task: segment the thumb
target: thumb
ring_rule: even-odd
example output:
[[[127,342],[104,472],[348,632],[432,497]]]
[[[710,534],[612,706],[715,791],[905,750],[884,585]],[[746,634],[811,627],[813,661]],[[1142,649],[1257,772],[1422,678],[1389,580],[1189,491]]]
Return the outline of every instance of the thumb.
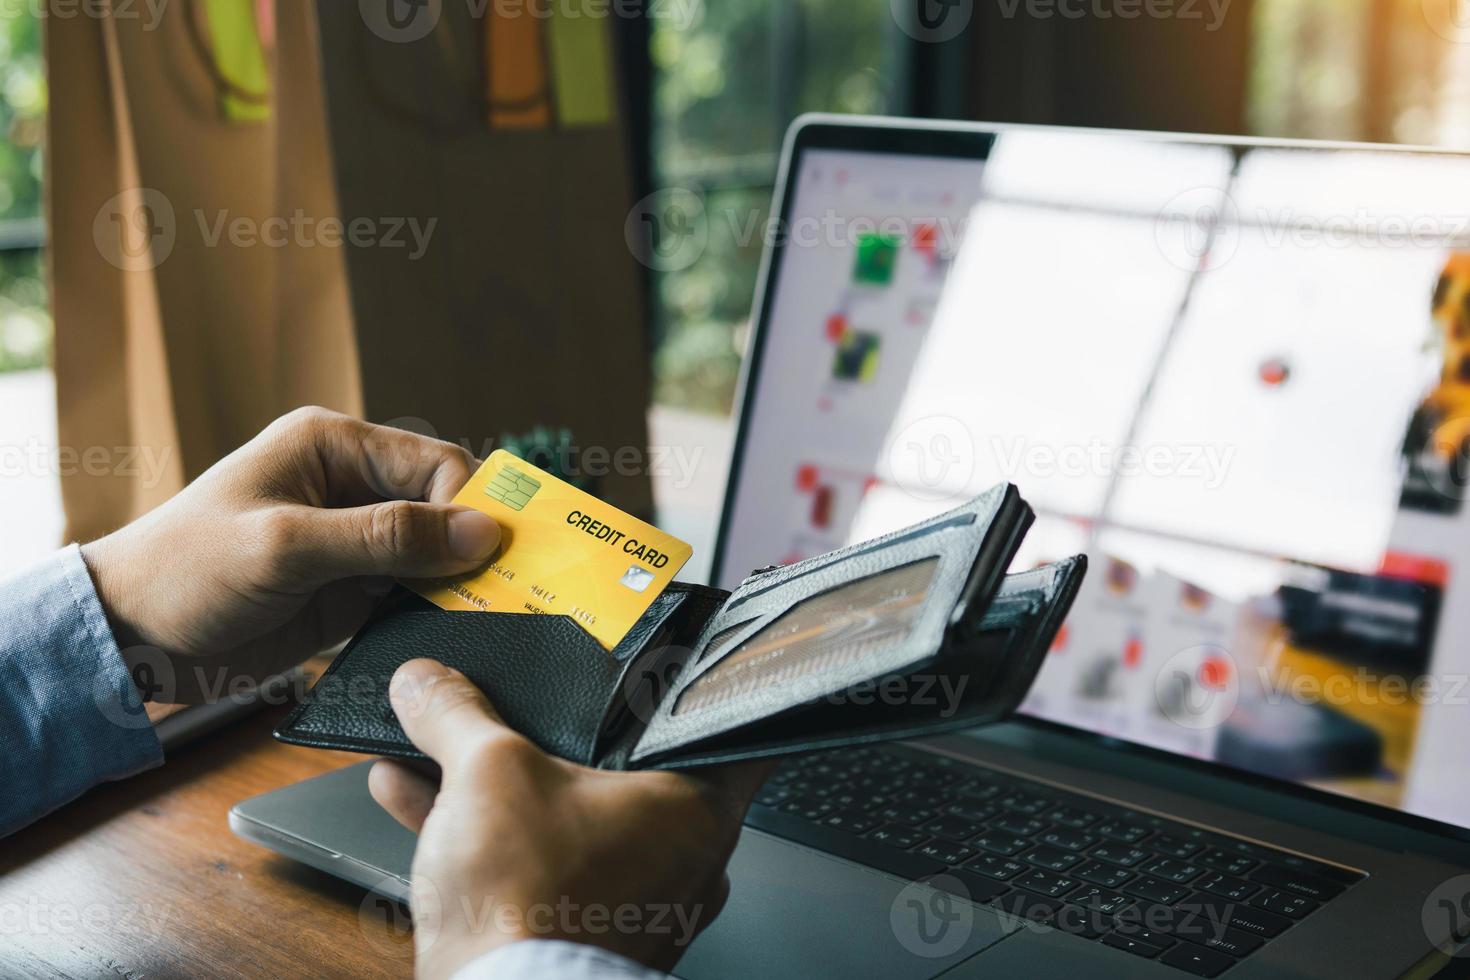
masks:
[[[499,545],[502,533],[494,520],[474,508],[397,500],[351,508],[305,510],[296,547],[299,556],[304,557],[313,577],[325,582],[352,576],[386,575],[407,578],[441,577],[470,571],[490,560]]]
[[[454,768],[459,755],[500,736],[519,738],[508,729],[480,690],[460,672],[434,660],[421,658],[406,662],[394,673],[389,690],[391,704],[405,733],[415,746],[447,772]]]

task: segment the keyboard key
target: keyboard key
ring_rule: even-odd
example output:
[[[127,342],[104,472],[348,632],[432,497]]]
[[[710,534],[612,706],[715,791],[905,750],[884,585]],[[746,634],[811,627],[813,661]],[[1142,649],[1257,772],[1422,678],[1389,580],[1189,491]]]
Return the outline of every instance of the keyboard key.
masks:
[[[887,822],[902,824],[913,827],[918,827],[932,819],[937,815],[935,811],[929,809],[897,804],[881,809],[876,816]]]
[[[867,838],[901,849],[910,849],[929,839],[927,835],[917,830],[893,824],[887,824],[867,834]]]
[[[1094,835],[1078,830],[1062,827],[1058,827],[1041,834],[1036,838],[1040,843],[1062,848],[1069,851],[1080,852],[1100,842],[1099,838]]]
[[[1043,925],[1051,923],[1060,910],[1066,906],[1061,901],[1040,896],[1027,891],[1013,890],[990,903],[995,907],[1013,916]]]
[[[983,824],[954,816],[941,816],[924,825],[921,829],[935,836],[942,837],[957,841],[965,841],[977,835],[985,829]]]
[[[1013,884],[1050,898],[1058,898],[1079,887],[1079,883],[1062,876],[1038,870],[1033,870],[1013,880]]]
[[[997,819],[990,826],[1004,831],[1009,834],[1028,837],[1033,836],[1049,829],[1050,825],[1043,821],[1018,815],[1013,813]]]
[[[983,822],[992,818],[999,812],[997,807],[978,801],[971,797],[962,797],[959,801],[951,804],[945,808],[945,812],[950,815],[977,822]]]
[[[1039,796],[1035,796],[1020,792],[1014,792],[1001,798],[999,802],[1004,807],[1029,816],[1035,816],[1055,805],[1055,801]]]
[[[1117,844],[1102,844],[1092,849],[1089,854],[1096,859],[1127,868],[1134,868],[1152,856],[1149,853],[1136,848]]]
[[[1269,939],[1279,935],[1293,924],[1291,919],[1262,909],[1243,904],[1235,904],[1228,913],[1228,925],[1244,933]]]
[[[1251,905],[1291,919],[1303,918],[1318,907],[1318,903],[1302,897],[1274,889],[1270,889],[1249,899]]]
[[[1257,860],[1223,849],[1213,849],[1200,856],[1196,860],[1212,869],[1237,877],[1243,876],[1260,864]]]
[[[1248,876],[1251,880],[1320,902],[1334,898],[1343,891],[1344,886],[1307,872],[1292,870],[1270,864],[1264,864]]]
[[[1250,883],[1240,879],[1221,874],[1213,874],[1201,879],[1194,885],[1201,890],[1235,901],[1242,901],[1260,890],[1262,886]]]
[[[1009,880],[1027,869],[1025,865],[1011,859],[992,854],[981,854],[967,863],[965,867],[972,871],[998,880],[1005,881]]]
[[[1160,834],[1149,841],[1150,848],[1169,857],[1181,859],[1188,858],[1203,849],[1203,845],[1183,837],[1169,834]]]
[[[1122,890],[1127,893],[1161,905],[1173,905],[1192,893],[1189,888],[1155,879],[1143,877],[1123,886]]]
[[[1085,860],[1083,856],[1047,846],[1038,846],[1024,855],[1023,860],[1038,867],[1057,872],[1065,872]]]
[[[1119,820],[1110,820],[1099,825],[1094,829],[1099,835],[1130,845],[1139,843],[1148,837],[1153,831],[1149,828],[1141,825]]]
[[[1206,938],[1204,943],[1206,947],[1224,952],[1236,957],[1244,957],[1260,948],[1266,940],[1227,927]]]
[[[783,788],[768,785],[758,792],[753,801],[755,805],[770,807],[775,807],[784,802],[788,801],[792,796],[791,792]]]
[[[1070,936],[1079,936],[1086,940],[1101,939],[1113,926],[1112,917],[1083,906],[1071,904],[1072,900],[1068,897],[1067,904],[1062,906],[1052,918],[1051,927]]]
[[[955,895],[976,904],[987,903],[1009,891],[1009,886],[1002,882],[969,873],[962,869],[952,869],[943,874],[927,880],[935,888]]]
[[[857,834],[864,834],[876,827],[881,822],[876,819],[863,814],[847,810],[840,810],[823,819],[823,825],[835,829]]]
[[[1203,868],[1184,861],[1171,858],[1161,858],[1145,865],[1141,869],[1146,873],[1178,883],[1188,882],[1204,873]]]
[[[1085,886],[1079,890],[1067,896],[1067,901],[1109,917],[1116,915],[1133,904],[1132,900],[1121,894],[1093,886]]]
[[[998,854],[1006,856],[1014,856],[1032,846],[1032,841],[1022,837],[1016,837],[1006,834],[1000,834],[986,833],[976,838],[971,842],[975,847]]]
[[[1174,945],[1178,940],[1163,933],[1147,927],[1141,920],[1141,916],[1130,914],[1137,911],[1137,905],[1132,909],[1125,909],[1117,918],[1115,931],[1161,949]]]
[[[1234,965],[1236,961],[1229,956],[1217,951],[1196,946],[1189,943],[1181,943],[1165,951],[1159,958],[1161,962],[1200,977],[1212,978],[1217,976]]]
[[[974,855],[975,851],[970,848],[948,840],[941,840],[935,839],[914,849],[914,853],[933,859],[947,865],[953,865],[960,864]]]
[[[779,812],[795,816],[805,820],[817,821],[831,813],[834,808],[829,804],[821,802],[810,796],[804,796],[781,804],[778,808]]]
[[[1101,819],[1098,815],[1078,808],[1064,805],[1053,810],[1046,814],[1046,818],[1052,822],[1075,829],[1085,829]]]
[[[1096,885],[1112,888],[1117,888],[1134,877],[1133,873],[1096,861],[1092,861],[1071,871],[1072,876]]]
[[[1102,942],[1107,945],[1148,958],[1157,957],[1163,950],[1159,947],[1144,942],[1118,933],[1109,933],[1103,937]]]

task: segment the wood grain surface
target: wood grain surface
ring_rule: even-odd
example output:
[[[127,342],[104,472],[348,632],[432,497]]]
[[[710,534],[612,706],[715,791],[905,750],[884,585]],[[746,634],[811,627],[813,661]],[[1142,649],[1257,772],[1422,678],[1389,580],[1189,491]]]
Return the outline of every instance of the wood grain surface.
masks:
[[[235,836],[228,827],[228,811],[238,801],[363,759],[359,756],[283,745],[272,740],[270,730],[288,709],[281,707],[266,710],[176,751],[161,768],[98,788],[0,843],[0,978],[324,977],[395,978],[412,976],[411,936],[403,912],[357,887],[288,860]]]

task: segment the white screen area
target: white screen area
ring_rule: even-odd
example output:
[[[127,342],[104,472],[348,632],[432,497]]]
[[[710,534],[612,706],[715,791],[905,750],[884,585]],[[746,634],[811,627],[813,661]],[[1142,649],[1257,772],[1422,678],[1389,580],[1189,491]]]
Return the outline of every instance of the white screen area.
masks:
[[[1039,717],[1349,795],[1463,826],[1470,825],[1470,777],[1456,756],[1470,738],[1470,695],[1453,678],[1470,669],[1470,603],[1470,578],[1457,567],[1470,548],[1470,464],[1470,161],[1456,155],[1235,147],[1115,134],[1001,132],[986,159],[808,149],[791,166],[785,245],[775,259],[730,498],[717,584],[730,588],[753,568],[807,557],[929,517],[1004,479],[1016,483],[1039,517],[1015,565],[1018,569],[1086,550],[1093,567],[1024,709]]]

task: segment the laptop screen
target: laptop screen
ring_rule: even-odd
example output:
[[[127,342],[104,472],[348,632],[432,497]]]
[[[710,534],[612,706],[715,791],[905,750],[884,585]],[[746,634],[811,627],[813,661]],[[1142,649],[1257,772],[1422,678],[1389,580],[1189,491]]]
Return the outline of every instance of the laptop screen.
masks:
[[[1470,725],[1470,395],[1470,158],[1450,154],[1304,146],[1236,145],[1134,134],[1018,128],[966,135],[816,123],[799,132],[790,158],[755,333],[714,578],[728,588],[755,567],[812,556],[937,514],[1002,479],[1016,484],[1038,514],[1015,569],[1085,550],[1093,568],[1022,710],[1038,718],[1352,797],[1460,826],[1470,826],[1470,782],[1463,757]]]

